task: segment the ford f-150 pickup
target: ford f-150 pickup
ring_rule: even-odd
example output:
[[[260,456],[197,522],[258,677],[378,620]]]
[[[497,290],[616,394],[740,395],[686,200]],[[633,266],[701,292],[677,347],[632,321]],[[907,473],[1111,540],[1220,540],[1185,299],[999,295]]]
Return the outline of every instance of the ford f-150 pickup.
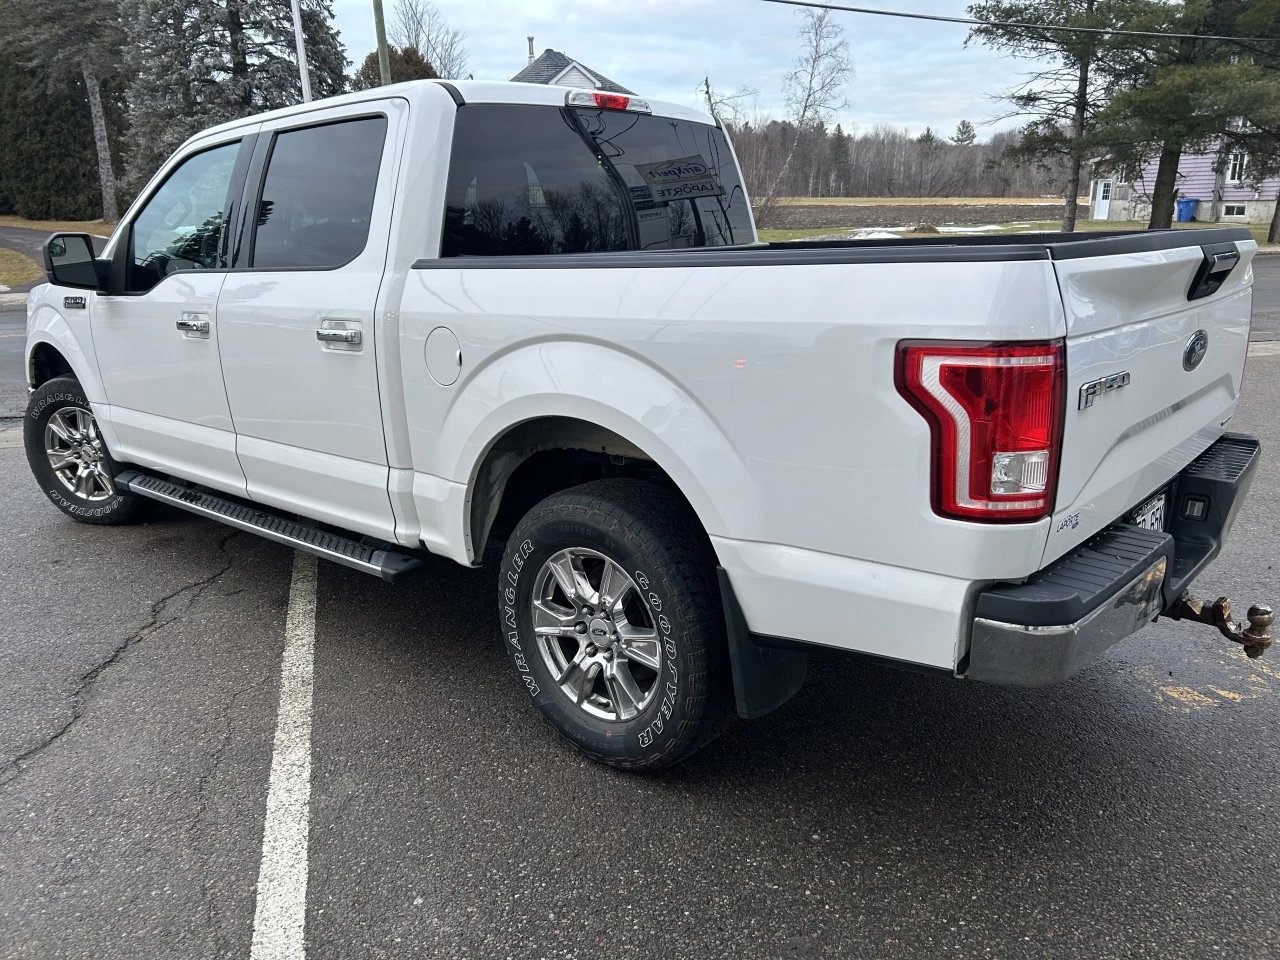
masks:
[[[26,454],[49,501],[75,520],[108,525],[138,520],[160,501],[397,582],[423,575],[427,553],[493,571],[500,636],[522,688],[564,738],[594,758],[631,770],[669,766],[711,740],[731,716],[760,717],[797,692],[812,649],[841,650],[975,681],[1031,686],[1060,681],[1158,615],[1203,621],[1258,655],[1269,642],[1270,610],[1255,606],[1245,624],[1185,591],[1219,551],[1259,461],[1258,441],[1229,430],[1246,361],[1255,244],[1244,229],[761,244],[730,141],[714,118],[681,106],[597,91],[508,83],[419,81],[309,103],[217,126],[184,143],[140,194],[99,256],[84,234],[54,234],[44,246],[48,279],[28,299]]]

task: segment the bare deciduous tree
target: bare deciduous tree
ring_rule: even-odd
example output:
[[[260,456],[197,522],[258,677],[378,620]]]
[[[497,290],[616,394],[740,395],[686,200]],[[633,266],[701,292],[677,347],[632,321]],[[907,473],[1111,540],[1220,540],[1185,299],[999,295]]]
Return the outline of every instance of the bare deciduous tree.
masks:
[[[455,79],[463,77],[467,67],[468,54],[464,45],[465,34],[449,24],[439,10],[428,0],[397,0],[392,12],[387,32],[390,42],[401,49],[412,47],[420,51],[441,78]]]
[[[766,219],[777,199],[779,189],[786,178],[805,132],[814,125],[827,123],[837,111],[848,105],[843,90],[853,70],[842,28],[833,18],[831,9],[808,8],[798,12],[800,25],[797,33],[801,40],[801,52],[784,80],[783,87],[789,122],[795,130],[790,145],[765,192],[756,198],[755,211],[757,222]]]
[[[714,87],[708,75],[698,89],[710,114],[724,123],[741,124],[745,117],[746,104],[758,97],[758,91],[744,85],[739,87],[732,93],[727,93]]]

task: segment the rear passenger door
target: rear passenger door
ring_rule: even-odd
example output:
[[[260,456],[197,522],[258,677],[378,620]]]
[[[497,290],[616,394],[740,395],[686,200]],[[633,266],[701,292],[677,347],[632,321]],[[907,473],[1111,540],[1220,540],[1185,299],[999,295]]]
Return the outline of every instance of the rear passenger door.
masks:
[[[394,540],[394,518],[387,490],[388,470],[377,375],[375,310],[385,266],[401,131],[408,106],[400,99],[320,111],[263,125],[251,163],[235,265],[221,291],[218,309],[222,366],[240,461],[251,498],[365,534]]]

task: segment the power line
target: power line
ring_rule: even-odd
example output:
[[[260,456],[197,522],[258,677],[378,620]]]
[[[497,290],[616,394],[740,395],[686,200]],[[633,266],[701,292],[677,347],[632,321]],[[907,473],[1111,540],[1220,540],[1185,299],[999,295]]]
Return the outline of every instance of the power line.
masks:
[[[1171,39],[1212,40],[1235,42],[1250,42],[1265,38],[1141,31],[1106,28],[1075,27],[1063,25],[992,21],[859,7],[841,4],[816,2],[812,0],[764,0],[766,2],[883,16],[979,26],[1011,27],[1032,30],[1095,34],[1107,36],[1129,36]]]

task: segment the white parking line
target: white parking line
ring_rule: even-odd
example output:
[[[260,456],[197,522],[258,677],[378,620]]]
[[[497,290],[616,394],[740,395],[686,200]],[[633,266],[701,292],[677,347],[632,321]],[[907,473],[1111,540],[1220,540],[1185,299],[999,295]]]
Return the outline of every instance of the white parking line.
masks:
[[[301,960],[306,956],[304,935],[308,871],[309,806],[311,769],[311,732],[317,565],[315,556],[297,551],[294,557],[281,674],[279,709],[269,783],[250,960]]]

